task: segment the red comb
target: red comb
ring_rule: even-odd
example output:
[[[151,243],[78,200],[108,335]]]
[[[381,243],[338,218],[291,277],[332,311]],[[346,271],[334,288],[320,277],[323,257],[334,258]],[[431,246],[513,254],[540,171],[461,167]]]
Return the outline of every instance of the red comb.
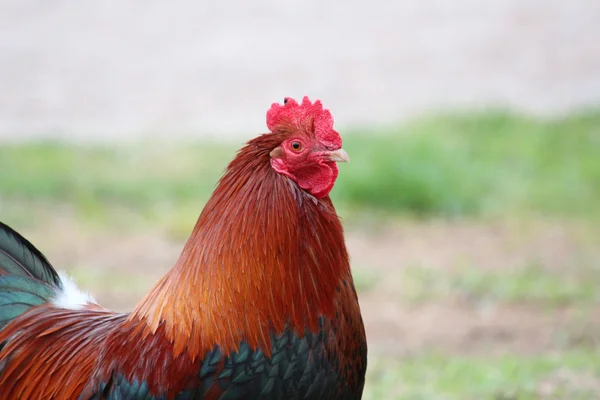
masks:
[[[324,145],[331,148],[336,149],[340,148],[342,144],[341,136],[333,128],[333,118],[329,110],[323,108],[321,101],[317,99],[313,104],[306,95],[300,105],[294,99],[287,97],[284,100],[284,104],[273,103],[270,109],[268,110],[266,119],[268,128],[273,132],[278,126],[306,127],[308,123],[312,122],[316,138]]]

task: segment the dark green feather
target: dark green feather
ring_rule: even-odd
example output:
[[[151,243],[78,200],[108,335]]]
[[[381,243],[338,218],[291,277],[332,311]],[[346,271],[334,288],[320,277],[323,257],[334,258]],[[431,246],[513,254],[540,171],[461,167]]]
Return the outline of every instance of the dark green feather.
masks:
[[[41,252],[34,247],[31,243],[9,227],[0,222],[0,329],[30,308],[48,302],[56,294],[56,289],[63,287],[57,273]]]
[[[6,272],[1,275],[13,275],[28,276],[58,287],[62,287],[59,276],[43,254],[21,235],[6,225],[0,222],[0,267]]]
[[[0,276],[0,292],[20,291],[34,294],[40,296],[41,298],[48,299],[54,295],[55,289],[53,288],[47,283],[32,279],[28,277],[13,275],[6,275],[4,276]]]
[[[214,395],[216,389],[217,397],[209,397],[221,400],[343,400],[357,400],[361,398],[362,388],[355,390],[345,381],[337,362],[326,357],[326,344],[330,340],[322,322],[320,332],[314,333],[306,331],[303,335],[299,336],[287,329],[279,335],[271,335],[272,353],[269,358],[261,351],[250,347],[244,340],[238,350],[227,355],[223,354],[218,346],[206,354],[202,361],[198,362],[198,375],[188,377],[190,385],[175,396],[176,400],[201,400],[210,392]],[[109,400],[165,400],[166,391],[151,394],[145,381],[127,380],[116,367],[110,379],[98,386],[98,392],[90,397],[94,400],[104,399]]]

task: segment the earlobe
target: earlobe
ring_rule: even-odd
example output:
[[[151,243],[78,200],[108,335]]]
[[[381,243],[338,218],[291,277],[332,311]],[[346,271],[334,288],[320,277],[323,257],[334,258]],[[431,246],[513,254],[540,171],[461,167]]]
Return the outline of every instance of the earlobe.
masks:
[[[278,146],[270,152],[270,157],[273,158],[281,158],[283,157],[285,152],[281,146]]]

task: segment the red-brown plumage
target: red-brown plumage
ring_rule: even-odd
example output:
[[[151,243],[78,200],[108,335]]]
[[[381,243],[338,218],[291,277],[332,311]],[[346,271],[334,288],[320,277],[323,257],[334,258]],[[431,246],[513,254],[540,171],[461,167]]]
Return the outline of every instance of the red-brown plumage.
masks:
[[[258,346],[268,354],[270,350],[269,331],[282,331],[289,319],[297,333],[301,334],[305,327],[316,332],[319,315],[334,316],[334,300],[341,277],[349,274],[349,265],[341,225],[329,200],[321,201],[318,206],[298,208],[292,206],[297,200],[288,181],[279,177],[269,164],[268,155],[263,149],[275,147],[282,139],[281,135],[267,134],[250,142],[229,167],[228,171],[206,206],[179,260],[173,269],[133,312],[132,317],[145,318],[154,331],[161,321],[165,321],[167,335],[173,340],[177,352],[187,347],[194,358],[219,343],[224,352],[234,351],[244,337],[251,346]],[[331,225],[323,227],[313,213],[320,213]],[[213,321],[228,321],[226,329]],[[279,215],[272,215],[273,208],[282,211]],[[219,223],[223,221],[235,221],[232,225]],[[264,217],[274,220],[260,222]],[[235,190],[231,190],[232,185],[239,185]],[[308,230],[298,230],[300,226]]]
[[[328,194],[337,176],[336,157],[348,157],[340,152],[341,140],[333,128],[331,115],[317,102],[312,104],[306,98],[300,106],[290,98],[284,106],[274,105],[269,112],[268,125],[272,132],[250,141],[230,164],[198,220],[176,264],[137,306],[130,315],[117,315],[93,305],[79,311],[58,309],[50,305],[36,307],[16,318],[0,332],[0,343],[8,341],[0,353],[0,360],[5,364],[0,375],[0,394],[19,394],[25,398],[74,398],[81,392],[90,396],[117,371],[129,381],[143,380],[153,394],[166,394],[168,399],[201,384],[198,372],[199,364],[216,346],[224,356],[238,351],[243,343],[252,349],[260,349],[268,358],[273,352],[272,338],[287,329],[300,339],[308,332],[326,332],[325,356],[339,365],[340,380],[356,398],[360,398],[366,365],[366,340],[341,225]],[[217,398],[226,389],[215,384],[205,393],[204,398]]]
[[[128,322],[126,315],[92,309],[76,310],[59,309],[51,306],[40,306],[25,314],[0,333],[0,341],[15,335],[2,350],[0,358],[8,362],[0,377],[0,398],[37,399],[77,399],[82,392],[87,400],[86,392],[94,393],[98,384],[110,377],[112,368],[118,366],[120,372],[131,379],[142,375],[150,388],[156,392],[165,391],[171,398],[183,389],[197,384],[196,367],[186,353],[175,357],[172,343],[167,340],[162,329],[152,335],[144,324]],[[143,351],[145,357],[140,357],[139,351]],[[157,370],[156,365],[162,366]]]

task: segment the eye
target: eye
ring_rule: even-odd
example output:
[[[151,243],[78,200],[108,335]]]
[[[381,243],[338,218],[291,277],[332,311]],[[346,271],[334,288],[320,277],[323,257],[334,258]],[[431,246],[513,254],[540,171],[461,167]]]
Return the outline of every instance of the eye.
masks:
[[[302,145],[301,143],[297,141],[293,141],[292,143],[291,141],[291,146],[292,150],[296,151],[297,152],[301,150],[302,149]]]

